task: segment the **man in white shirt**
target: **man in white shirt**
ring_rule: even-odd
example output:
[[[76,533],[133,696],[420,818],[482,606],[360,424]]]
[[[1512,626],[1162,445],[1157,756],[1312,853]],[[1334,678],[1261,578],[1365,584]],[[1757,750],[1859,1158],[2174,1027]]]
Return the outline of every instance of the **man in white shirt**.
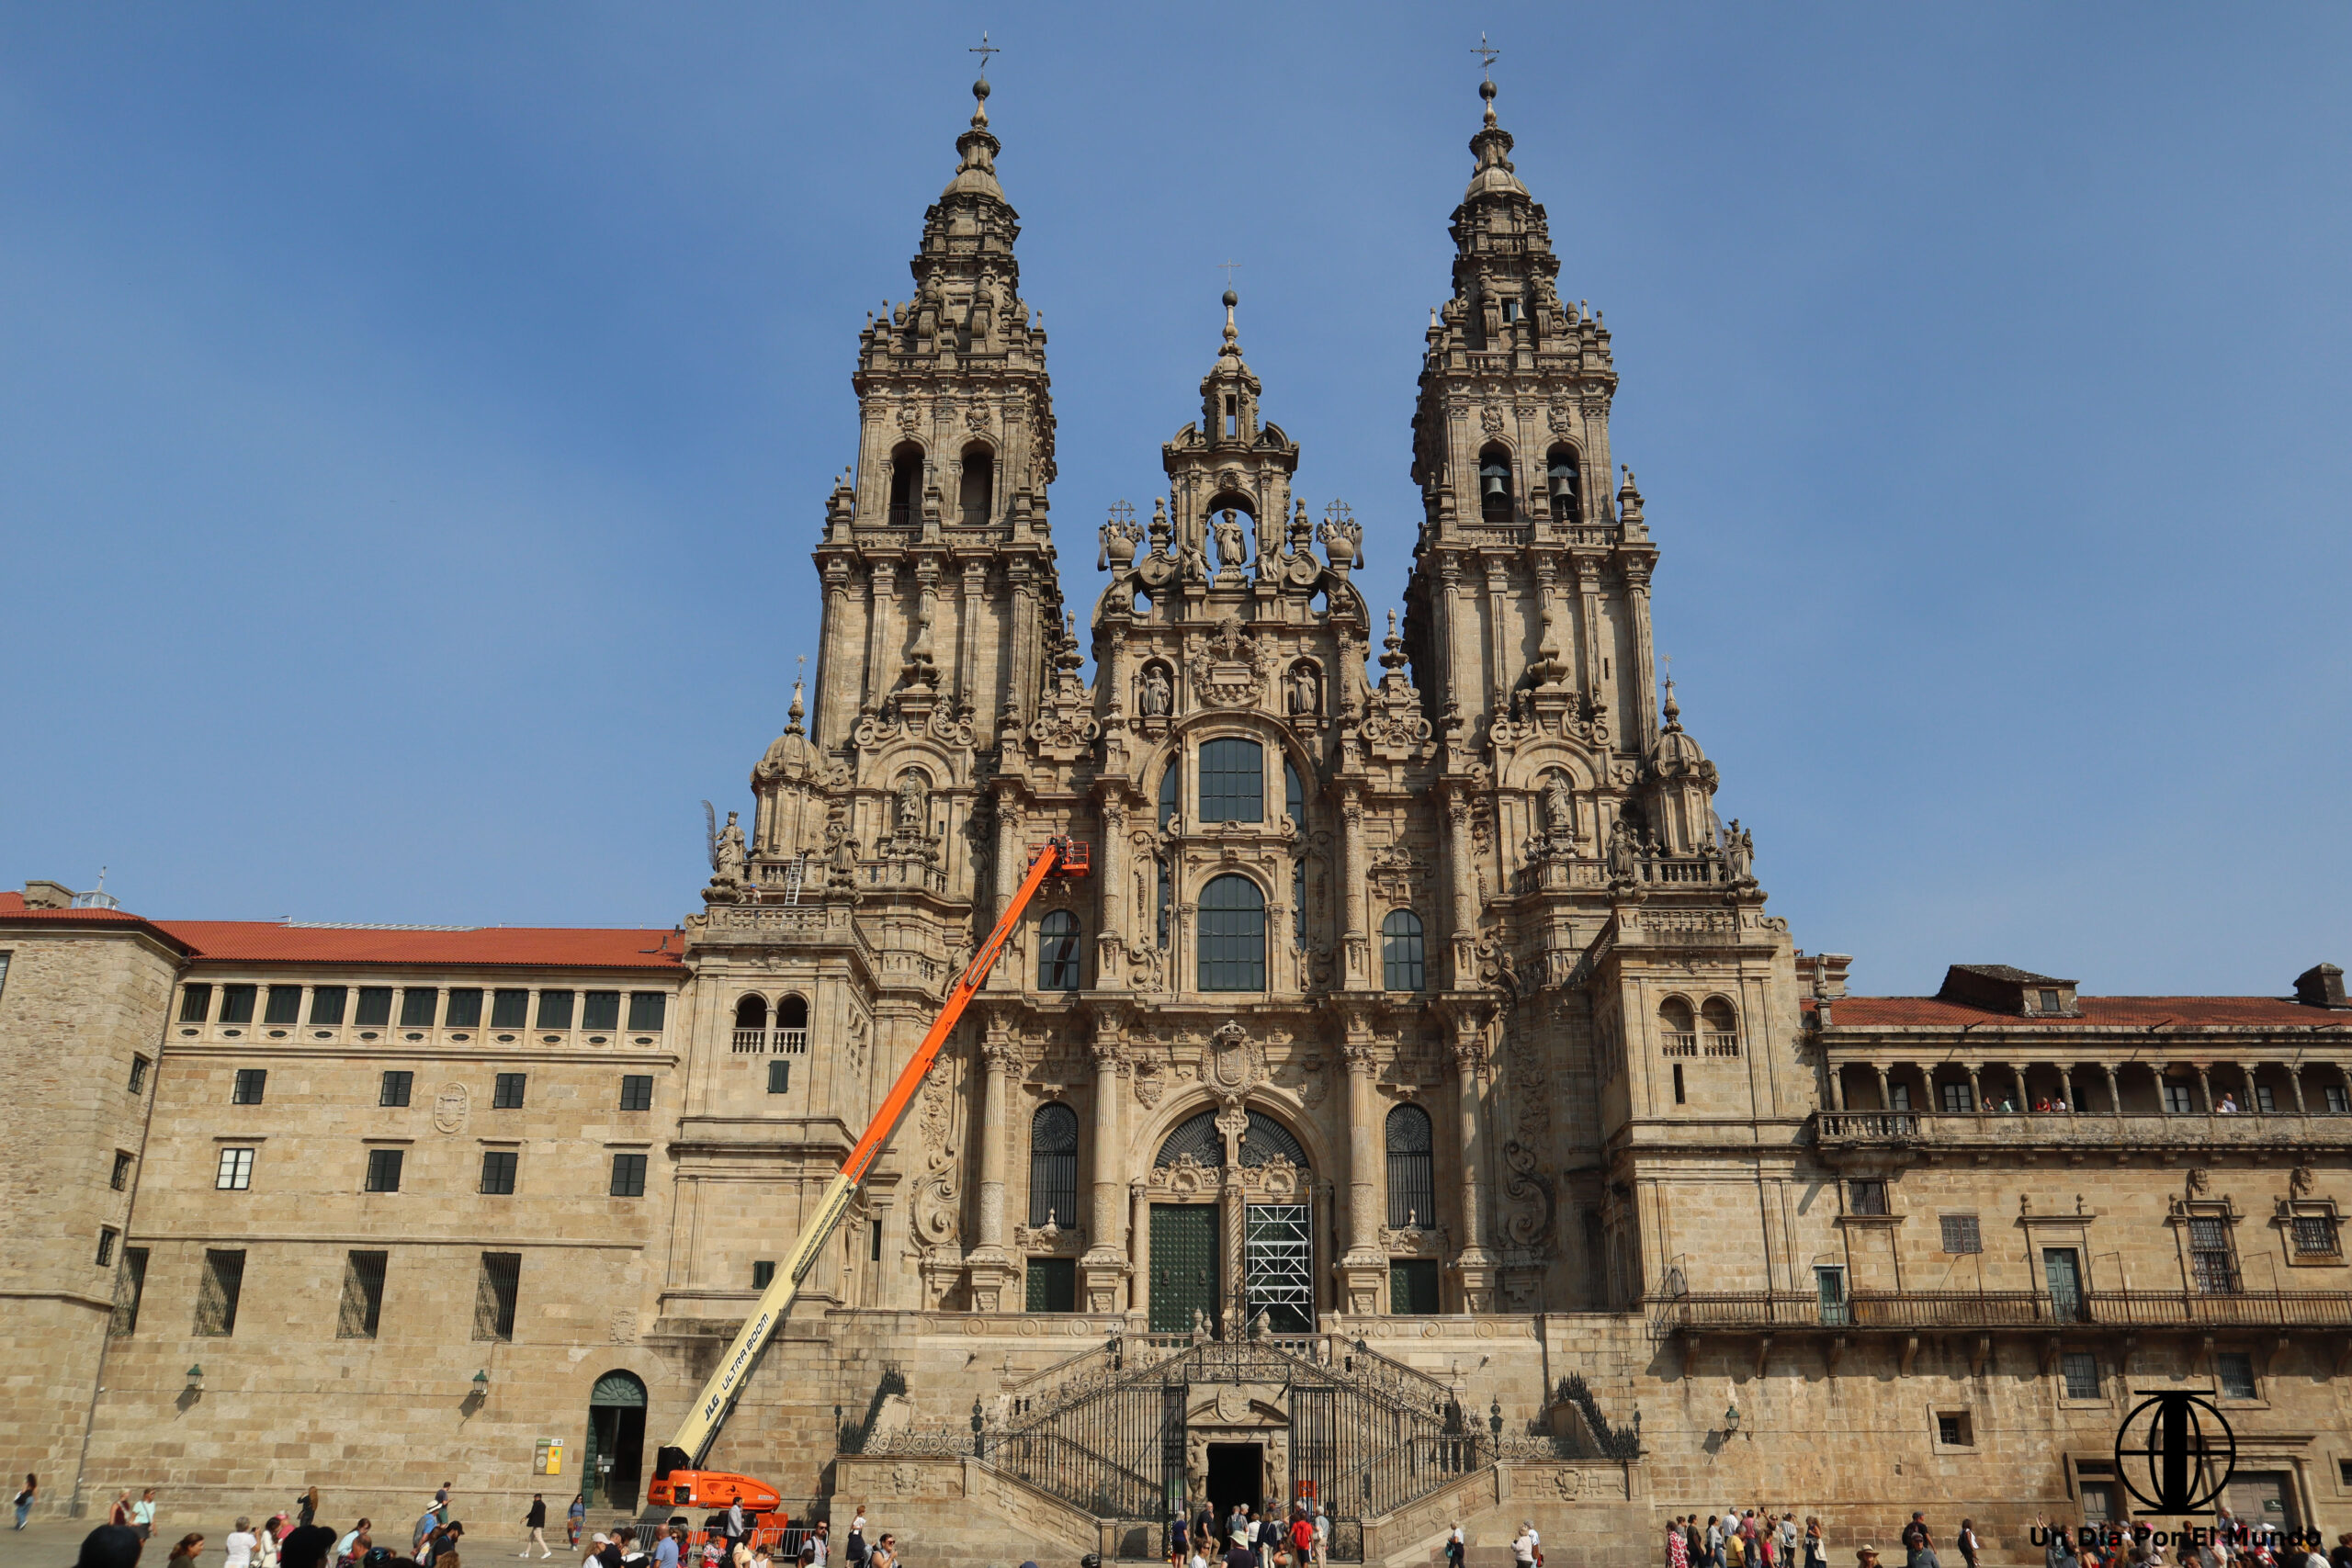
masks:
[[[1523,1521],[1520,1532],[1514,1540],[1512,1549],[1517,1568],[1533,1568],[1535,1557],[1535,1544],[1532,1521]]]
[[[249,1517],[239,1517],[225,1542],[226,1558],[225,1568],[249,1568],[257,1545],[257,1539],[252,1531]]]

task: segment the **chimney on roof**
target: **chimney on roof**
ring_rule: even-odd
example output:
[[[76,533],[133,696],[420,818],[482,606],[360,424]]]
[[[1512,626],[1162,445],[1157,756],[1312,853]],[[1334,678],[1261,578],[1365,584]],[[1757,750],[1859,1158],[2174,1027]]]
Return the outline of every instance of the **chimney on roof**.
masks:
[[[73,907],[75,895],[70,887],[52,880],[36,879],[26,882],[23,891],[25,904],[28,909],[63,909]]]
[[[1985,1010],[2026,1017],[2079,1017],[2075,981],[2047,976],[2003,964],[1951,964],[1937,998]]]
[[[2346,998],[2342,969],[2335,964],[2323,963],[2311,968],[2297,977],[2295,984],[2297,1000],[2306,1005],[2340,1010],[2352,1006]]]

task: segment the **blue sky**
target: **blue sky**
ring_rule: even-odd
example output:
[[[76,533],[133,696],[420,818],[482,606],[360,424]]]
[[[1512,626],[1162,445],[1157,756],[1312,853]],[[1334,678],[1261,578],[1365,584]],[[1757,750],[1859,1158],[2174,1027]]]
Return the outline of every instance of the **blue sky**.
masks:
[[[703,797],[740,806],[816,624],[808,557],[830,479],[853,456],[852,344],[866,310],[904,294],[922,210],[951,173],[980,27],[1001,44],[990,106],[1031,302],[1046,313],[1060,422],[1054,513],[1072,602],[1091,602],[1094,527],[1114,500],[1146,502],[1216,343],[1221,261],[1238,260],[1243,339],[1271,415],[1304,444],[1301,494],[1347,500],[1367,529],[1366,593],[1395,604],[1416,521],[1406,435],[1424,321],[1447,287],[1446,220],[1468,175],[1480,28],[1501,48],[1499,111],[1562,254],[1561,291],[1605,312],[1622,378],[1612,428],[1662,549],[1655,619],[1684,708],[1800,946],[1853,953],[1858,990],[1931,991],[1946,962],[2013,962],[2112,992],[2278,992],[2312,962],[2352,963],[2346,649],[2352,10],[2320,6],[867,7],[532,6],[67,7],[15,3],[0,11],[0,604],[13,637],[0,693],[0,882],[95,879],[162,917],[666,925],[696,903]]]

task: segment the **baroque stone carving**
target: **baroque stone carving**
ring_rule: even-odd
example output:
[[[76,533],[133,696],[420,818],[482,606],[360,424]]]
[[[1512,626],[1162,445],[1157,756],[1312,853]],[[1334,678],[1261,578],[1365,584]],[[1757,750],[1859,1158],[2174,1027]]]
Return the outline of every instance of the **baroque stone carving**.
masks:
[[[1252,706],[1259,701],[1274,661],[1272,651],[1260,639],[1246,634],[1238,616],[1228,615],[1218,621],[1214,633],[1193,657],[1190,666],[1195,693],[1209,705],[1223,707]]]

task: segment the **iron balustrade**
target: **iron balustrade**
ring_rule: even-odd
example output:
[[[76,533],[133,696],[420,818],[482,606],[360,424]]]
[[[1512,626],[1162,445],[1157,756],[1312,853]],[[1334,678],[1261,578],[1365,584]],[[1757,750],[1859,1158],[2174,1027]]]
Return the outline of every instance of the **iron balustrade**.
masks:
[[[1973,1292],[1875,1292],[1856,1290],[1840,1302],[1825,1303],[1816,1292],[1710,1292],[1656,1299],[1650,1303],[1653,1338],[1679,1333],[1743,1332],[1815,1329],[1908,1331],[1912,1330],[2211,1327],[2341,1330],[2352,1327],[2352,1292],[2088,1291],[2069,1298],[2029,1291]]]

